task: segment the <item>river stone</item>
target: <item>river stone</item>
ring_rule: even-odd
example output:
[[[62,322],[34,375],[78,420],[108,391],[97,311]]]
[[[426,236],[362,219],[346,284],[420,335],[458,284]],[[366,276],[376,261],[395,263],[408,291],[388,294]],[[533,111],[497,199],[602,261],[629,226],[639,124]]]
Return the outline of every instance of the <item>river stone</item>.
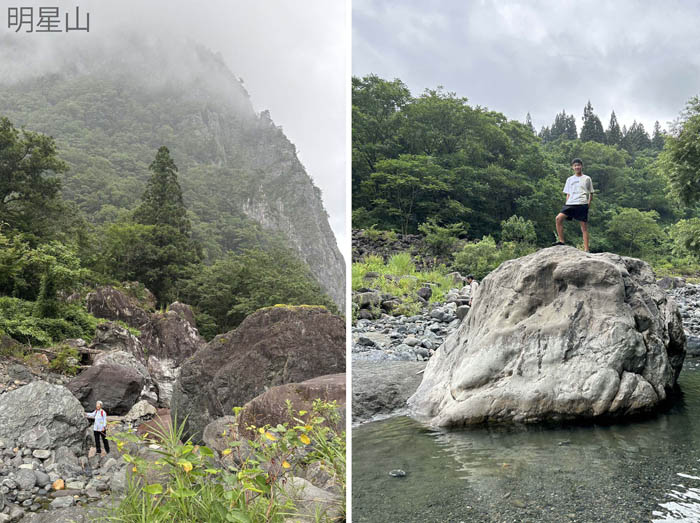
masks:
[[[80,401],[83,407],[89,411],[93,411],[97,400],[102,401],[105,411],[110,415],[125,415],[137,401],[145,383],[145,379],[135,368],[114,364],[104,364],[90,367],[68,383],[67,387]]]
[[[287,423],[292,427],[295,423],[288,413],[287,402],[290,402],[294,416],[305,420],[311,416],[314,400],[320,399],[326,402],[336,402],[338,406],[339,421],[337,425],[333,427],[336,432],[341,432],[345,427],[346,373],[340,373],[313,378],[299,383],[293,383],[276,386],[271,388],[249,402],[244,407],[239,416],[238,433],[253,439],[255,435],[246,429],[250,426],[261,427],[268,424],[272,426]],[[307,411],[306,416],[299,415],[298,411]]]
[[[61,496],[63,497],[58,497],[51,501],[50,506],[53,509],[57,509],[69,507],[74,504],[74,500],[72,496]]]
[[[215,419],[232,413],[233,407],[242,406],[271,387],[288,383],[301,382],[317,376],[345,371],[345,328],[342,318],[330,314],[325,308],[302,306],[278,306],[260,310],[247,317],[236,330],[215,337],[209,344],[183,363],[173,394],[171,410],[174,419],[185,420],[185,436],[201,442],[203,431],[207,424]]]
[[[0,439],[13,439],[41,426],[44,427],[49,437],[48,448],[52,449],[62,445],[79,448],[81,443],[83,430],[87,423],[84,415],[84,411],[80,403],[67,388],[57,385],[53,385],[40,380],[36,380],[29,384],[4,394],[0,398]],[[37,431],[43,433],[43,428]]]
[[[406,400],[417,390],[422,378],[422,373],[427,363],[419,362],[393,361],[374,362],[370,361],[353,361],[352,372],[352,417],[353,423],[365,422],[375,417],[386,417],[406,408]]]
[[[528,256],[505,262],[483,280],[475,306],[459,328],[449,336],[430,361],[419,389],[408,401],[416,415],[437,426],[455,426],[492,421],[533,421],[622,416],[655,410],[662,405],[675,385],[685,356],[685,337],[676,303],[656,284],[652,270],[645,262],[608,253],[589,254],[570,247],[559,246],[541,250]]]
[[[31,514],[25,514],[22,523],[85,523],[98,520],[96,516],[101,515],[108,516],[108,512],[104,509],[95,507],[95,505],[85,506],[74,505],[67,507],[43,512],[39,512]]]
[[[23,468],[16,470],[14,479],[17,485],[20,490],[31,490],[35,486],[36,482],[36,477],[34,471],[30,469]]]

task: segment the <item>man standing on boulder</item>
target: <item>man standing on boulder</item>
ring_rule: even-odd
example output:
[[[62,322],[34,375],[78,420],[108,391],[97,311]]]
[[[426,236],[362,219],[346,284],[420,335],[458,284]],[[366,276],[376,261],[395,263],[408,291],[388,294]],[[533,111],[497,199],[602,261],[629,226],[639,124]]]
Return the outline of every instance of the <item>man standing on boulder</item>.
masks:
[[[581,159],[575,158],[571,164],[575,174],[568,178],[563,191],[566,195],[566,202],[560,213],[556,217],[556,229],[558,237],[558,241],[552,245],[564,245],[564,235],[563,226],[564,220],[570,220],[575,219],[580,222],[581,229],[584,243],[584,251],[589,253],[589,236],[587,227],[588,213],[594,190],[593,191],[592,181],[590,177],[582,173],[583,164]]]
[[[93,428],[96,452],[101,454],[103,456],[110,452],[109,448],[109,444],[106,438],[106,420],[107,416],[106,413],[102,407],[103,406],[101,401],[97,401],[95,411],[86,414],[87,418],[94,419],[94,424]],[[102,439],[106,453],[101,450],[100,438]],[[92,448],[89,454],[92,457]]]

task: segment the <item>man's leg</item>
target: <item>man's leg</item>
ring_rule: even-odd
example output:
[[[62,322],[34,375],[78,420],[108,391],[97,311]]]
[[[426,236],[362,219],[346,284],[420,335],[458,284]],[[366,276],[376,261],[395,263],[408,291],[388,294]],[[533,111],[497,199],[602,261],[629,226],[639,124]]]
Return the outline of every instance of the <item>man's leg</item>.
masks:
[[[559,241],[559,242],[564,243],[564,237],[563,224],[566,219],[567,216],[563,213],[559,213],[556,217],[556,229]]]
[[[97,431],[93,431],[94,433],[94,437],[96,449],[96,453],[100,453],[101,452],[101,448],[100,437],[101,433]]]
[[[585,252],[589,252],[589,235],[587,227],[587,222],[586,222],[581,221],[580,224],[583,237],[584,245],[584,250]]]
[[[104,446],[106,453],[109,454],[110,450],[108,441],[106,437],[106,432],[103,432],[102,435]]]

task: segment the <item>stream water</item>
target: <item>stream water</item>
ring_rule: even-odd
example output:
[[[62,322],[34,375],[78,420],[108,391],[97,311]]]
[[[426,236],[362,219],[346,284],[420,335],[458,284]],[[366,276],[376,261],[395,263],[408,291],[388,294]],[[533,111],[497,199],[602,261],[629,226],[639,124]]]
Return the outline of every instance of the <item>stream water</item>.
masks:
[[[527,522],[700,522],[700,365],[697,361],[687,361],[679,379],[682,394],[671,409],[650,419],[607,425],[476,428],[457,430],[432,430],[403,415],[353,428],[352,503],[353,522]],[[405,477],[392,477],[389,472],[398,469],[405,471]]]

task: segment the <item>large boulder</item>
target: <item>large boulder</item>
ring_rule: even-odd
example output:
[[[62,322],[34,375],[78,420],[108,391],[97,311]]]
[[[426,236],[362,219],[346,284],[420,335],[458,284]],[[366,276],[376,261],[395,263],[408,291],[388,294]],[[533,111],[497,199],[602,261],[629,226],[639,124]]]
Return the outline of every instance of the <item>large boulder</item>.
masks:
[[[102,401],[105,411],[110,415],[123,415],[129,412],[139,398],[146,382],[144,376],[134,367],[115,364],[103,364],[90,367],[68,383],[67,387],[75,396],[86,410],[93,411],[97,400]]]
[[[166,313],[152,313],[148,322],[141,327],[141,333],[139,339],[144,348],[148,370],[158,389],[159,404],[166,407],[170,405],[173,387],[180,371],[181,364],[198,350],[206,345],[206,341],[199,334],[194,325],[194,318],[188,306],[175,302]]]
[[[426,366],[426,362],[404,361],[382,361],[380,362],[355,360],[352,366],[352,419],[354,424],[369,421],[375,418],[386,417],[405,411],[408,398],[415,393],[422,380],[422,374]]]
[[[293,414],[298,417],[298,411],[305,411],[311,414],[314,400],[320,399],[326,402],[331,402],[335,401],[338,406],[339,421],[333,428],[339,432],[345,429],[346,381],[346,373],[340,373],[313,378],[299,383],[291,383],[272,387],[246,404],[239,415],[238,434],[245,434],[249,426],[261,427],[268,424],[273,426],[286,423],[294,426],[294,420],[288,415],[287,401],[291,403]],[[249,432],[247,436],[252,439],[255,435]]]
[[[419,389],[408,401],[418,415],[436,425],[447,426],[509,420],[528,422],[550,419],[571,419],[624,416],[652,411],[662,406],[674,387],[685,356],[685,337],[676,303],[655,283],[653,272],[645,262],[608,253],[589,254],[570,247],[553,247],[504,263],[484,279],[477,292],[474,307],[456,332],[450,335],[430,361]]]
[[[233,406],[241,406],[271,387],[288,383],[298,383],[317,376],[345,372],[345,330],[343,320],[322,308],[303,306],[297,307],[277,306],[258,311],[250,316],[235,330],[216,337],[206,346],[184,362],[173,392],[171,406],[174,416],[181,420],[187,416],[185,433],[201,442],[203,428],[212,420],[232,413]]]
[[[140,305],[137,299],[109,286],[98,287],[95,291],[88,294],[86,300],[88,312],[99,318],[104,318],[115,321],[119,320],[123,321],[131,327],[138,328],[149,320],[149,314]]]
[[[79,449],[81,444],[83,431],[88,424],[85,418],[83,408],[80,403],[66,387],[51,384],[38,380],[0,396],[0,440],[42,441],[40,447],[52,449],[62,446],[66,446]]]

